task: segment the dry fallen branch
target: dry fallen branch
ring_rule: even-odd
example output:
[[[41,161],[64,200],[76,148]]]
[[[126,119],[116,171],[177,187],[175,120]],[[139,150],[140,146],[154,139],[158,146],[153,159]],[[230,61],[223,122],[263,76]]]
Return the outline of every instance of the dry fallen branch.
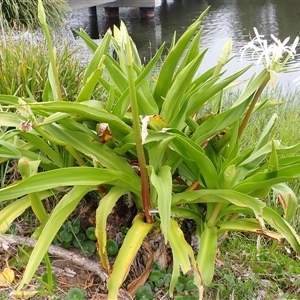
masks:
[[[101,280],[106,281],[109,275],[102,269],[100,265],[86,258],[76,254],[70,251],[54,245],[50,245],[47,251],[50,254],[61,258],[69,261],[78,266],[82,267],[91,272],[99,276]],[[4,235],[0,234],[0,247],[7,251],[11,245],[22,245],[34,248],[37,242],[35,239],[20,236]]]
[[[102,269],[100,265],[91,260],[76,254],[70,251],[54,245],[50,245],[47,251],[50,254],[61,258],[69,261],[74,264],[87,270],[99,276],[102,281],[106,282],[108,278],[107,272]],[[34,248],[37,242],[35,239],[19,236],[6,235],[0,234],[0,247],[6,251],[13,245],[19,245],[26,246]],[[120,289],[119,292],[122,299],[127,300],[132,300],[132,298],[126,290]]]

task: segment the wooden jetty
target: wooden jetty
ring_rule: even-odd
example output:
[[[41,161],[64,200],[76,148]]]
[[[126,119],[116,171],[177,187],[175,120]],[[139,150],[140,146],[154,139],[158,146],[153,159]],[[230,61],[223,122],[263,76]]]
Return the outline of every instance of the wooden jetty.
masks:
[[[105,15],[110,18],[119,18],[119,7],[140,7],[140,12],[141,18],[149,18],[154,17],[154,8],[161,5],[161,0],[114,0],[116,1],[110,0],[68,0],[68,3],[71,9],[74,10],[86,8],[89,8],[89,14],[92,16],[96,14],[96,6],[105,7]]]

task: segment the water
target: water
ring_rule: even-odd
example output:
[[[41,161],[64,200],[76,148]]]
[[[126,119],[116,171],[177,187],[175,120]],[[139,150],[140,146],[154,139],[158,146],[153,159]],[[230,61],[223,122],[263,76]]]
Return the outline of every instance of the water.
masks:
[[[250,36],[254,36],[253,27],[257,28],[259,33],[263,35],[271,43],[271,33],[282,41],[290,35],[289,45],[291,45],[297,35],[300,35],[300,0],[177,0],[162,0],[162,5],[155,9],[155,18],[148,20],[140,20],[138,8],[120,8],[120,19],[124,21],[138,48],[141,56],[148,60],[164,41],[168,46],[175,30],[178,38],[186,29],[201,13],[209,5],[210,9],[203,21],[203,31],[200,48],[209,48],[200,70],[205,70],[214,65],[222,47],[229,38],[233,38],[233,45],[232,54],[236,56],[226,67],[228,75],[233,73],[252,63],[257,61],[251,57],[251,52],[246,52],[241,61],[240,56],[240,48],[250,41]],[[300,70],[280,74],[279,84],[286,89],[296,89],[296,85],[292,81],[300,76]],[[104,17],[104,8],[98,8],[98,28],[102,35],[108,28],[119,24],[119,20],[109,20]],[[80,13],[81,18],[77,19],[82,21],[80,26],[88,29],[87,9],[75,12],[75,14]],[[248,79],[254,72],[258,72],[263,67],[254,65],[241,79]],[[294,57],[292,64],[300,63],[300,54]],[[300,53],[300,45],[296,49]]]

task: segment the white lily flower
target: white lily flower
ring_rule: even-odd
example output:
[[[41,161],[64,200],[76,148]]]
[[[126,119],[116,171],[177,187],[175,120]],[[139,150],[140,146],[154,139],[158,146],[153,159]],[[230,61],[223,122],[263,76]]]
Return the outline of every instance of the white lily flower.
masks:
[[[148,132],[147,128],[149,121],[152,116],[153,115],[148,115],[150,116],[141,117],[142,127],[141,135],[142,139],[142,144],[144,144],[146,140],[147,135],[148,137]]]
[[[258,56],[257,65],[263,63],[264,67],[270,72],[270,82],[272,87],[274,86],[280,72],[287,70],[287,68],[284,68],[291,56],[293,59],[296,52],[296,47],[299,41],[298,35],[293,42],[292,46],[286,46],[290,39],[288,36],[283,42],[272,34],[271,35],[272,40],[275,42],[269,45],[268,44],[267,40],[265,40],[263,35],[260,35],[255,27],[254,28],[255,36],[248,44],[241,48],[241,60],[245,51],[249,49],[252,50],[252,59],[256,55]],[[282,61],[283,57],[285,59]]]
[[[295,82],[297,86],[299,83],[300,85],[300,76],[293,81],[294,82]]]

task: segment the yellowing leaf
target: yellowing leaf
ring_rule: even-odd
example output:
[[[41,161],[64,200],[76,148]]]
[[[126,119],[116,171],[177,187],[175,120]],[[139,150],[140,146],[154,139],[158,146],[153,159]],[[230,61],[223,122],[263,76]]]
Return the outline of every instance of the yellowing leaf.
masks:
[[[11,293],[11,297],[12,296],[18,299],[29,299],[36,295],[39,292],[35,291],[14,291]]]
[[[14,271],[9,268],[5,268],[0,274],[0,287],[6,287],[8,286],[13,282],[14,278]]]

